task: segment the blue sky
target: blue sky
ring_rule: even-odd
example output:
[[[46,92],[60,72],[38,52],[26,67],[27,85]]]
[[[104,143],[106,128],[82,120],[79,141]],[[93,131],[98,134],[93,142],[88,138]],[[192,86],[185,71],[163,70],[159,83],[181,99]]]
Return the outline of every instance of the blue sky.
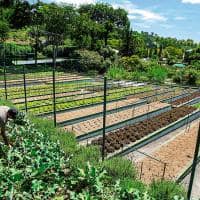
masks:
[[[199,23],[200,19],[200,0],[101,0],[100,2],[106,2],[112,5],[117,8],[117,7],[121,7],[127,10],[129,14],[129,18],[131,21],[132,27],[134,30],[152,32],[156,33],[162,36],[176,37],[179,39],[186,39],[190,38],[200,43],[200,27]],[[98,0],[44,0],[42,1],[50,2],[54,1],[58,3],[62,2],[76,4],[77,6],[83,3],[94,3]]]

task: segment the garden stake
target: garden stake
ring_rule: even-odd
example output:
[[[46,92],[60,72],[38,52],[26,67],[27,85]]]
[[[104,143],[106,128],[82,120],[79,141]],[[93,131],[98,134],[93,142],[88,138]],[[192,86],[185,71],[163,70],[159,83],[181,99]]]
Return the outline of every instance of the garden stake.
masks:
[[[25,105],[25,111],[27,112],[28,111],[27,102],[27,97],[26,84],[26,76],[25,71],[25,67],[23,64],[23,79],[24,87],[24,91]]]
[[[187,194],[187,199],[190,200],[191,198],[191,196],[193,184],[195,174],[198,158],[199,149],[200,143],[200,121],[199,124],[197,139],[196,146],[194,154],[194,156],[192,165],[192,169],[190,179],[189,186]]]
[[[105,131],[106,127],[106,105],[107,101],[106,103],[107,98],[106,100],[107,92],[107,77],[104,77],[104,97],[103,112],[103,137],[102,152],[102,161],[104,160],[105,156],[105,133],[106,129]]]
[[[53,106],[54,120],[54,126],[56,127],[57,122],[56,121],[56,97],[55,92],[56,94],[55,83],[55,77],[56,63],[56,58],[57,44],[55,48],[55,43],[53,46]]]
[[[164,180],[164,178],[166,170],[167,163],[164,163],[164,167],[163,171],[162,180]]]
[[[8,99],[7,90],[7,80],[6,73],[6,69],[5,60],[4,62],[4,83],[5,93],[6,101]]]
[[[143,162],[141,163],[140,176],[140,181],[142,177],[143,167]]]

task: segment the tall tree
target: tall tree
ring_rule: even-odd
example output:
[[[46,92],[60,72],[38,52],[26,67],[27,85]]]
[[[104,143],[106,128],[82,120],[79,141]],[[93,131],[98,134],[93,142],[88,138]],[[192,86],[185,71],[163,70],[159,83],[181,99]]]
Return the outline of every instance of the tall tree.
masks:
[[[121,30],[126,26],[128,21],[127,12],[121,8],[115,9],[111,6],[108,4],[98,3],[94,5],[90,4],[81,6],[79,10],[80,14],[88,14],[89,17],[95,22],[101,25],[102,27],[102,32],[105,46],[107,46],[108,37],[111,32],[115,29]]]

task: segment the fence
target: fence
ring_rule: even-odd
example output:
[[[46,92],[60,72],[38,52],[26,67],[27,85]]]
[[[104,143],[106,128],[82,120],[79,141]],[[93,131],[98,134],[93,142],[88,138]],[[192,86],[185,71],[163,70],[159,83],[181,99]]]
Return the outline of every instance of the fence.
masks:
[[[5,98],[12,101],[19,109],[41,117],[46,117],[53,120],[55,125],[64,127],[65,129],[75,131],[77,137],[87,143],[90,143],[84,139],[88,139],[89,133],[91,138],[98,135],[103,135],[102,159],[106,159],[105,148],[105,140],[107,132],[150,118],[163,112],[171,109],[171,105],[160,107],[154,104],[155,101],[171,103],[174,100],[188,95],[196,90],[196,88],[188,88],[174,87],[171,85],[162,85],[146,84],[135,82],[123,82],[104,79],[101,77],[89,77],[82,74],[69,71],[69,67],[56,66],[47,60],[40,64],[35,69],[34,64],[11,66],[4,65],[0,70],[0,98]],[[152,158],[159,166],[160,170],[160,174],[156,174],[152,173],[152,177],[165,177],[166,170],[168,169],[166,163]],[[140,179],[144,178],[144,172],[147,171],[146,166],[140,162]],[[144,112],[141,110],[144,105]],[[188,187],[191,188],[191,183]]]

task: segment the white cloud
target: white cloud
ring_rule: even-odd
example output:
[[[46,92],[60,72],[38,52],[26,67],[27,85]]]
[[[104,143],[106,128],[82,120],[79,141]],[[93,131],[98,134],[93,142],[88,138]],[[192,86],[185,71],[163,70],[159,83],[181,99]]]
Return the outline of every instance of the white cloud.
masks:
[[[175,20],[177,20],[181,21],[186,19],[186,18],[181,16],[177,16],[176,18],[175,16]]]
[[[200,4],[200,0],[182,0],[182,3],[186,3],[195,4]]]
[[[63,3],[72,4],[78,6],[82,4],[90,4],[95,3],[95,0],[53,0],[57,3]]]
[[[142,29],[148,29],[152,27],[148,24],[144,23],[134,23],[134,26],[138,27]]]
[[[160,24],[160,26],[166,29],[170,29],[174,27],[173,25],[167,24]]]
[[[144,21],[167,21],[167,18],[155,12],[149,10],[143,9],[138,8],[137,6],[130,1],[124,1],[123,3],[119,4],[111,4],[116,8],[120,7],[126,9],[129,14],[130,19],[140,19]]]

